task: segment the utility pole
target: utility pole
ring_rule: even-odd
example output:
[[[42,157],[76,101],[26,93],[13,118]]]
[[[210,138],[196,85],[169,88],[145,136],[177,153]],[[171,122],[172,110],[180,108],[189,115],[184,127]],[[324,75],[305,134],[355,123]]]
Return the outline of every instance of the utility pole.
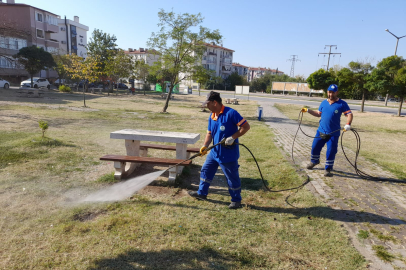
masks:
[[[300,60],[296,58],[298,55],[292,55],[291,54],[292,58],[287,60],[288,61],[292,61],[292,64],[290,73],[290,77],[294,77],[294,68],[295,62],[300,61]]]
[[[322,54],[328,54],[328,62],[326,70],[328,71],[329,66],[330,56],[331,54],[335,55],[336,54],[340,54],[341,56],[341,53],[331,53],[331,48],[334,47],[337,49],[337,45],[325,45],[326,47],[330,47],[329,52],[330,53],[319,53],[319,55]]]

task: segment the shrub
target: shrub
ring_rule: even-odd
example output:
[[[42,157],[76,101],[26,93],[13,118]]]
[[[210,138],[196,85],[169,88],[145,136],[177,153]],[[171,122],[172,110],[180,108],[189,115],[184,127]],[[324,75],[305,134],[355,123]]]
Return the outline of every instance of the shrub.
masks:
[[[59,91],[62,92],[71,92],[71,88],[69,86],[61,85],[59,87]]]
[[[42,138],[44,138],[45,132],[48,128],[48,122],[46,121],[40,120],[38,121],[39,125],[39,126],[42,131]]]

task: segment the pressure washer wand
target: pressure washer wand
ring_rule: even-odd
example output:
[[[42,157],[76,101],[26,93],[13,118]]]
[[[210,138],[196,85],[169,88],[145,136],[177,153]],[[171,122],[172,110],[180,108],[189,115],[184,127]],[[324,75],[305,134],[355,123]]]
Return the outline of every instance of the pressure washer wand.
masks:
[[[185,162],[193,159],[197,157],[202,156],[202,155],[200,152],[196,154],[185,160],[184,160],[179,163],[169,167],[169,168],[164,171],[166,171],[181,164]],[[227,138],[223,138],[220,142],[207,148],[206,151],[210,151],[212,149],[217,146],[225,143],[226,139]]]

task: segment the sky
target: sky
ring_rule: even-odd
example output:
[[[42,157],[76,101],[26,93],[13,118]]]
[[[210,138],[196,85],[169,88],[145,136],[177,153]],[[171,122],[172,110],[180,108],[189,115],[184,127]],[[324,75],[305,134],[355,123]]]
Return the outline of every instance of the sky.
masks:
[[[88,42],[95,28],[116,36],[118,46],[124,50],[144,48],[152,32],[158,32],[158,13],[161,9],[178,13],[201,14],[204,18],[202,25],[212,30],[218,29],[223,37],[222,42],[223,46],[234,51],[233,62],[252,67],[265,67],[279,70],[290,76],[292,64],[289,60],[294,54],[298,60],[294,66],[294,75],[302,75],[306,77],[313,72],[321,68],[326,68],[328,56],[318,54],[330,52],[326,45],[337,45],[331,51],[342,55],[331,55],[329,66],[339,65],[345,67],[352,61],[369,61],[374,65],[382,59],[394,54],[397,39],[384,29],[388,29],[398,37],[406,36],[406,0],[338,0],[334,1],[318,0],[258,0],[254,1],[240,0],[150,0],[146,1],[116,0],[112,1],[102,0],[16,0],[15,2],[34,6],[73,20],[73,16],[79,16],[81,23],[89,27]],[[406,37],[399,40],[397,55],[406,57]]]

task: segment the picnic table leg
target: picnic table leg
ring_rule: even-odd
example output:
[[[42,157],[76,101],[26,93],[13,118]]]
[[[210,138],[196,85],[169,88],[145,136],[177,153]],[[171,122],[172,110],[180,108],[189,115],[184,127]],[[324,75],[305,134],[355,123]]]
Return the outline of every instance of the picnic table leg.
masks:
[[[179,143],[177,143],[176,146],[176,158],[179,159],[183,160],[187,159],[187,144]],[[170,169],[169,172],[169,177],[168,181],[170,184],[174,184],[176,177],[178,174],[182,173],[184,166],[177,166],[175,167]]]
[[[125,140],[126,154],[129,156],[140,156],[140,141],[132,140]],[[117,179],[119,179],[127,177],[141,164],[139,163],[129,163],[129,167],[127,168],[124,167],[126,166],[122,166],[125,168],[122,169],[121,176],[116,178]],[[116,171],[117,173],[117,168]]]

